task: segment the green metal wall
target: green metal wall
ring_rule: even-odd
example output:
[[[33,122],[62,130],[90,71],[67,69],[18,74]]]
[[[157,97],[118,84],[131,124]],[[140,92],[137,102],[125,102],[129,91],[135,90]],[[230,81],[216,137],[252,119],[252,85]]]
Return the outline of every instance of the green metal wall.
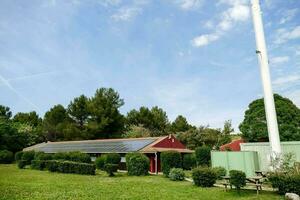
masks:
[[[212,167],[216,167],[220,166],[225,168],[228,172],[231,170],[240,170],[244,172],[245,172],[247,177],[251,177],[255,176],[255,171],[260,169],[259,168],[258,156],[257,152],[249,151],[245,151],[241,152],[241,151],[237,152],[227,151],[212,151],[211,153],[211,157]]]
[[[270,147],[268,142],[260,142],[258,143],[242,143],[240,144],[241,148],[241,151],[256,151],[258,154],[258,158],[260,169],[260,170],[265,171],[269,171],[270,163]],[[293,141],[291,142],[281,142],[282,153],[284,154],[287,153],[293,153],[297,162],[300,162],[300,141]]]

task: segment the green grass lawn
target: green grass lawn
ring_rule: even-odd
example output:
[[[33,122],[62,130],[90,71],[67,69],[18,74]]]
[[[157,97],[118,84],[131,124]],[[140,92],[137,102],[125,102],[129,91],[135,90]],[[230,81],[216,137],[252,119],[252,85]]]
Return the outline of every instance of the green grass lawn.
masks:
[[[115,177],[108,177],[104,172],[97,172],[97,176],[91,176],[67,174],[51,173],[47,171],[40,171],[28,169],[19,169],[14,165],[0,165],[0,199],[56,199],[54,200],[63,199],[156,199],[160,200],[167,199],[178,199],[182,200],[187,199],[214,199],[218,200],[225,199],[270,199],[284,199],[275,193],[268,192],[264,192],[257,197],[255,191],[242,191],[240,196],[234,191],[226,192],[221,188],[203,188],[197,187],[186,181],[180,182],[174,182],[162,176],[130,177],[125,174],[119,174]]]

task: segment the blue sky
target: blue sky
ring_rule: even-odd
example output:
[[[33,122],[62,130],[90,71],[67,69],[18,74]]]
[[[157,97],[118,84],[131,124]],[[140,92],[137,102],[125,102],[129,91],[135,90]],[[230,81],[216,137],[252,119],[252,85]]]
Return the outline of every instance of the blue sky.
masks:
[[[14,113],[35,110],[42,115],[55,104],[67,105],[73,98],[82,94],[92,96],[98,87],[111,87],[117,90],[125,101],[125,105],[120,109],[123,114],[134,108],[157,105],[167,111],[170,121],[180,114],[186,116],[189,122],[195,125],[209,125],[213,127],[221,127],[226,119],[231,119],[235,127],[242,121],[245,109],[251,101],[263,96],[258,63],[255,53],[255,40],[248,0],[86,0],[38,0],[34,1],[0,0],[0,103],[10,107]],[[263,0],[262,4],[263,16],[274,91],[292,99],[296,105],[300,106],[300,0]]]

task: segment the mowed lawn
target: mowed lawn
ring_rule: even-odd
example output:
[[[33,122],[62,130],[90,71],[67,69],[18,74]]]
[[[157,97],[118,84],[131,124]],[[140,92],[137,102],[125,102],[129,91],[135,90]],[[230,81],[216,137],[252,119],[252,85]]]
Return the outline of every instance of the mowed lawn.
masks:
[[[186,181],[180,182],[174,182],[162,176],[131,177],[124,174],[118,173],[116,177],[108,177],[105,173],[98,171],[96,176],[51,173],[47,171],[40,171],[28,169],[19,169],[13,164],[9,165],[0,165],[0,199],[31,199],[53,199],[57,200],[62,199],[145,199],[151,199],[160,200],[167,199],[171,200],[178,199],[182,200],[187,199],[213,199],[217,200],[226,199],[268,199],[272,200],[277,199],[283,199],[283,197],[271,192],[264,192],[257,196],[255,191],[242,191],[240,196],[234,191],[226,192],[221,188],[202,188],[194,186],[192,183]]]

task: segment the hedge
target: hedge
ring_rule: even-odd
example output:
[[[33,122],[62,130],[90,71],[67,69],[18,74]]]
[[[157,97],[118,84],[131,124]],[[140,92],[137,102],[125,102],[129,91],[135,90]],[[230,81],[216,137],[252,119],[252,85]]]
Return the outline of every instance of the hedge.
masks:
[[[101,155],[101,156],[96,158],[95,163],[97,169],[105,170],[104,166],[106,161],[106,155]]]
[[[203,147],[199,147],[195,149],[195,153],[196,157],[197,165],[204,166],[208,166],[210,165],[211,157],[211,152],[210,154],[211,150],[210,147],[206,146],[201,146]]]
[[[95,172],[96,168],[94,164],[82,163],[75,162],[69,161],[63,161],[51,160],[47,162],[46,166],[48,170],[52,172],[69,173],[80,174],[91,175],[95,175]]]
[[[22,159],[23,151],[18,151],[20,152],[16,152],[15,155],[15,161],[18,161]]]
[[[168,177],[169,173],[171,168],[180,168],[182,167],[181,160],[181,156],[179,152],[173,151],[165,151],[167,152],[162,152],[161,155],[162,171],[165,176]]]
[[[40,152],[36,152],[35,151],[34,160],[52,160],[53,159],[53,155],[48,153]]]
[[[106,154],[106,159],[105,163],[114,164],[120,165],[119,164],[121,160],[121,156],[117,153],[109,153],[111,154]]]
[[[217,178],[218,180],[222,180],[224,175],[225,177],[227,173],[227,172],[225,168],[223,167],[214,167],[213,169],[216,173],[217,174]]]
[[[271,173],[268,175],[268,179],[271,183],[273,188],[274,188],[278,189],[278,193],[280,194],[291,193],[295,193],[299,195],[300,195],[300,174],[298,173],[285,174],[283,173]]]
[[[187,170],[191,170],[192,168],[196,167],[196,158],[195,154],[184,154],[182,163],[183,165],[183,169]]]
[[[230,179],[230,184],[234,186],[235,186],[236,189],[239,190],[246,185],[246,175],[243,171],[235,170],[231,170],[229,171]]]
[[[23,169],[24,169],[28,162],[29,161],[23,160],[18,160],[17,163],[18,168]]]
[[[32,160],[34,160],[35,152],[36,151],[24,151],[22,155],[22,160],[25,161],[26,161],[26,165],[30,165]]]
[[[0,163],[5,164],[12,163],[14,159],[13,153],[7,150],[1,150],[0,153]]]
[[[126,156],[126,163],[128,174],[129,175],[141,176],[142,175],[147,175],[150,167],[150,162],[148,157],[143,154],[139,153],[128,153]]]
[[[106,172],[107,172],[110,177],[114,176],[114,172],[117,172],[118,166],[118,164],[114,164],[108,163],[104,165],[104,168]]]
[[[179,168],[172,168],[170,171],[169,176],[170,180],[175,181],[180,181],[184,180],[185,175],[183,169]]]
[[[32,160],[31,163],[31,168],[33,169],[40,170],[44,170],[46,168],[48,161],[49,160]]]
[[[197,167],[199,168],[194,168],[192,171],[192,177],[194,182],[196,186],[207,187],[211,187],[215,184],[217,179],[217,175],[215,171],[213,169],[205,167]]]
[[[79,152],[58,152],[60,153],[56,153],[52,156],[53,160],[61,160],[77,162],[82,163],[91,163],[91,159],[89,155],[85,153]]]

